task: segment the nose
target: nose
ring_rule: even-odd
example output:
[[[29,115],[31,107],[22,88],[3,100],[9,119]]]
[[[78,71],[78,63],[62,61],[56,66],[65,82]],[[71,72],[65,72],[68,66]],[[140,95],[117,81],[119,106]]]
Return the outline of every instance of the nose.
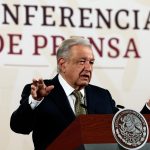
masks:
[[[93,67],[93,63],[92,65],[90,61],[86,61],[86,63],[84,65],[84,69],[87,71],[92,71]]]

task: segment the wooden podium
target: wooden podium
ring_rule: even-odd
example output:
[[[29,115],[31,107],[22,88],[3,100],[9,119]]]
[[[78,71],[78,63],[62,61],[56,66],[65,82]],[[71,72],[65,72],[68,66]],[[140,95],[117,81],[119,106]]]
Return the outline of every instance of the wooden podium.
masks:
[[[62,134],[51,144],[48,146],[46,150],[117,150],[124,149],[117,144],[112,132],[112,123],[113,115],[81,115],[73,122],[71,123],[69,127],[64,130]],[[150,149],[150,135],[147,142],[141,149],[142,150],[147,150],[147,148]],[[150,129],[150,115],[144,115],[147,121]]]

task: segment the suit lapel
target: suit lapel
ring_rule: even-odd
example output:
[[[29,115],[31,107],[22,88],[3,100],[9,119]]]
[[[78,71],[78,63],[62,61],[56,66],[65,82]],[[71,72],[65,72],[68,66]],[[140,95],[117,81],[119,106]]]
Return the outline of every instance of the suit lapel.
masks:
[[[54,102],[58,107],[61,111],[63,115],[67,117],[65,118],[69,120],[69,121],[73,121],[75,118],[74,112],[73,112],[68,100],[67,96],[66,95],[64,90],[60,84],[58,80],[58,76],[56,76],[52,81],[52,83],[56,88],[55,87],[53,91],[52,89],[51,95],[53,98]]]
[[[95,103],[94,98],[95,98],[94,95],[94,90],[93,92],[90,86],[91,85],[89,85],[85,87],[85,93],[87,105],[87,110],[88,114],[94,114],[95,112],[95,106],[94,101]]]

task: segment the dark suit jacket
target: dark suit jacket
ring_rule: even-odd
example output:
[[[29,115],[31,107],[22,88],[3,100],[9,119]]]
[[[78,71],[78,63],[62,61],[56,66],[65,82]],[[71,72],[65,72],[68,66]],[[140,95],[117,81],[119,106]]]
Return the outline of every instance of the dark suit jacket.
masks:
[[[28,134],[32,131],[34,145],[36,150],[45,150],[46,147],[76,118],[71,108],[66,95],[63,89],[58,80],[58,74],[54,79],[50,80],[46,80],[44,81],[46,85],[54,85],[55,87],[48,96],[44,98],[40,105],[33,110],[31,108],[28,102],[28,100],[30,93],[30,84],[26,85],[23,90],[22,94],[22,98],[20,102],[20,105],[17,110],[13,113],[11,117],[10,124],[11,129],[15,132],[24,134]],[[119,109],[115,107],[115,102],[112,98],[108,90],[92,85],[89,84],[89,85],[85,87],[86,98],[87,104],[87,110],[88,114],[113,114],[117,112],[118,110]],[[146,107],[141,111],[145,112],[146,109],[147,113]]]

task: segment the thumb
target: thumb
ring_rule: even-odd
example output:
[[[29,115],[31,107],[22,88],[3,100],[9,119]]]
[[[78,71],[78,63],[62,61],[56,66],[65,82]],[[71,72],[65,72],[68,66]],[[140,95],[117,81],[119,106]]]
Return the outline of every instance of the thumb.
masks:
[[[51,86],[47,86],[46,89],[46,93],[48,94],[54,89],[54,85],[49,85]]]

